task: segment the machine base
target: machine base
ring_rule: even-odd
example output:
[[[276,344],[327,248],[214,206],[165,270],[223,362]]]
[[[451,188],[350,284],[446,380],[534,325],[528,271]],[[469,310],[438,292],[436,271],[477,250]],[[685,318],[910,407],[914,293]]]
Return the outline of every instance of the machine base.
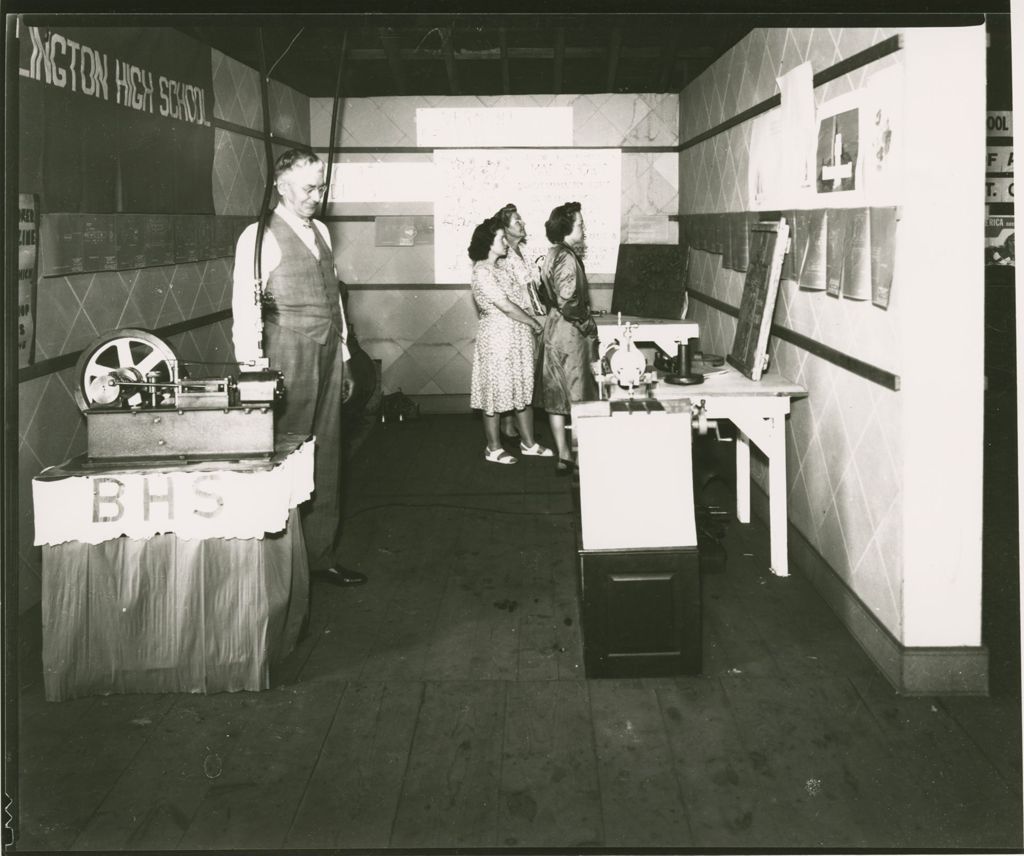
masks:
[[[181,410],[166,408],[119,410],[86,410],[88,457],[93,460],[140,460],[158,458],[214,459],[268,455],[274,452],[273,411],[268,407],[255,408],[239,406],[216,410]]]

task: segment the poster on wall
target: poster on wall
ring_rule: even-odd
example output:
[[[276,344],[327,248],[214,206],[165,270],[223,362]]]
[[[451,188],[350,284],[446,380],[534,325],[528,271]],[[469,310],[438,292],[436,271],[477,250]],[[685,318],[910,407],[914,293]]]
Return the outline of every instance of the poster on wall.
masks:
[[[38,206],[34,194],[19,194],[18,289],[18,366],[23,367],[34,363],[35,335],[35,314],[38,260],[37,221]]]
[[[38,149],[27,154],[23,187],[38,188],[40,212],[214,213],[212,187],[214,145],[211,49],[169,27],[29,27],[17,22],[20,84],[20,121],[39,141]]]
[[[774,110],[755,116],[751,128],[747,196],[750,210],[758,211],[779,209],[786,206],[787,189],[785,163],[785,132],[782,113]]]
[[[843,204],[839,198],[843,196],[848,204],[860,204],[851,197],[861,198],[863,188],[860,143],[860,107],[847,98],[824,104],[819,112],[816,157],[816,189],[820,199],[825,194],[829,206]]]
[[[515,203],[527,227],[527,251],[529,259],[545,254],[549,246],[543,227],[552,209],[566,202],[580,201],[586,229],[586,267],[589,274],[614,274],[620,242],[621,216],[621,150],[615,149],[547,150],[543,149],[475,150],[436,150],[438,197],[434,204],[435,240],[435,283],[469,283],[472,267],[466,251],[475,227],[508,203]]]
[[[902,201],[903,153],[904,78],[902,65],[896,64],[874,74],[868,79],[865,96],[863,152],[865,193],[868,204],[874,206],[900,205]]]
[[[986,218],[985,239],[985,266],[1015,266],[1014,215],[1005,215],[995,216],[991,215]]]
[[[815,151],[814,144],[816,132],[813,78],[813,70],[810,62],[804,62],[777,78],[782,100],[780,114],[783,131],[783,168],[784,184],[787,189],[784,207],[801,206],[807,203],[815,183]]]

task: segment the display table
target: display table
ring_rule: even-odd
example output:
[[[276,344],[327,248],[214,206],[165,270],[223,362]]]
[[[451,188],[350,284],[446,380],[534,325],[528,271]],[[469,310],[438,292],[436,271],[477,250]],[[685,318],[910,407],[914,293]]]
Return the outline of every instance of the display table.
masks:
[[[737,519],[742,523],[750,523],[750,441],[754,443],[768,458],[769,529],[770,533],[770,569],[778,576],[788,576],[788,512],[785,425],[792,398],[806,396],[807,390],[774,371],[767,372],[757,381],[751,380],[730,365],[710,369],[694,364],[693,371],[705,373],[703,383],[690,386],[676,386],[662,381],[655,385],[653,397],[669,409],[675,405],[688,411],[691,404],[703,405],[703,418],[707,420],[729,419],[737,429],[736,458]]]
[[[33,482],[36,545],[42,546],[43,671],[46,700],[57,701],[90,694],[259,690],[269,686],[269,664],[286,656],[294,647],[308,608],[309,573],[298,508],[312,493],[314,444],[305,437],[287,436],[279,440],[272,458],[214,462],[92,463],[81,457],[44,471]]]

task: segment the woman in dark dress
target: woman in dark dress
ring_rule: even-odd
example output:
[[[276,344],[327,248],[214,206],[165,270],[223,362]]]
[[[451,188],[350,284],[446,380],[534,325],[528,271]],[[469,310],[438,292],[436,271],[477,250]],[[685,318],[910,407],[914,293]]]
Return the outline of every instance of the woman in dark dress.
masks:
[[[553,209],[545,227],[548,240],[554,245],[548,251],[542,270],[542,297],[551,310],[547,315],[543,335],[542,393],[543,407],[548,413],[557,455],[556,469],[559,474],[568,474],[574,468],[565,432],[565,417],[569,415],[571,402],[596,399],[598,395],[597,386],[589,365],[597,358],[597,328],[591,312],[588,283],[583,260],[585,253],[585,226],[579,202],[569,202]]]

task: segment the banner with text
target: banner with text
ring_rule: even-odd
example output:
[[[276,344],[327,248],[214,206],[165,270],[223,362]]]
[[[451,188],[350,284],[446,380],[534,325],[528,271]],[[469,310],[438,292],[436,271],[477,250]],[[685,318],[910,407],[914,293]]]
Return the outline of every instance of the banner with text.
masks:
[[[80,212],[213,213],[212,172],[214,149],[211,49],[168,27],[50,28],[19,26],[20,122],[21,139],[38,141],[38,145],[24,146],[21,155],[21,186],[39,191],[41,212]]]
[[[18,367],[24,367],[34,362],[36,289],[38,280],[38,251],[37,204],[33,194],[19,194],[18,291]]]

